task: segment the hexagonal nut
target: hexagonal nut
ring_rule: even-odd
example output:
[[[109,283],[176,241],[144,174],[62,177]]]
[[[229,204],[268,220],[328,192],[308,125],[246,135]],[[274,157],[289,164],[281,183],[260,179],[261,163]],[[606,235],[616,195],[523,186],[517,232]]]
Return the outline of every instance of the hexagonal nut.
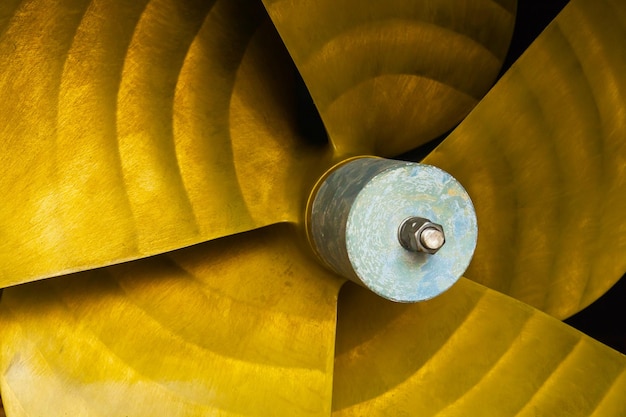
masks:
[[[406,249],[410,251],[434,254],[445,244],[445,234],[442,226],[420,217],[410,217],[403,221],[398,230],[398,238],[401,245]]]

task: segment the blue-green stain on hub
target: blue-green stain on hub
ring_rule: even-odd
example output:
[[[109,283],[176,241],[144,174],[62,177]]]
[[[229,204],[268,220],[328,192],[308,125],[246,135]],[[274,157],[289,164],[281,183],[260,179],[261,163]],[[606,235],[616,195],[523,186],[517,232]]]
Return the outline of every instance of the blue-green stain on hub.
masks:
[[[413,302],[433,298],[450,288],[462,275],[468,267],[476,246],[477,238],[477,224],[475,212],[470,197],[461,185],[452,176],[438,168],[421,164],[396,162],[369,180],[356,197],[349,211],[345,232],[345,240],[348,257],[356,276],[363,284],[382,297],[401,302]],[[434,255],[405,250],[398,241],[398,228],[406,218],[414,216],[426,218],[443,226],[447,243]]]

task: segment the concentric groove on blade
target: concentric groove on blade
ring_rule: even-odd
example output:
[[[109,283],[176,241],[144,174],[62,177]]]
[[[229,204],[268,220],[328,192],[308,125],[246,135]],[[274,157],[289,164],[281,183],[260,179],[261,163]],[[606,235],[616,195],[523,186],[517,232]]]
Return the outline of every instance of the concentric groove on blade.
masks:
[[[419,358],[397,353],[410,348],[407,344],[403,332],[414,319],[413,310],[407,304],[399,303],[386,305],[376,311],[376,321],[371,321],[364,320],[358,323],[352,320],[351,308],[358,310],[359,306],[353,306],[354,301],[364,296],[360,292],[350,289],[351,284],[347,284],[341,295],[339,307],[339,318],[345,314],[349,316],[348,320],[342,319],[338,321],[338,333],[339,337],[336,349],[336,360],[348,360],[356,358],[361,354],[366,354],[373,347],[388,346],[389,353],[399,360],[390,368],[399,381],[410,377],[410,370],[405,366],[408,359],[415,368],[423,367],[435,354],[451,343],[455,330],[463,326],[471,327],[472,316],[482,299],[465,299],[451,307],[456,314],[451,315],[447,323],[449,327],[429,337],[429,344],[424,346],[423,356]],[[353,370],[362,374],[350,374],[349,379],[367,379],[367,375],[372,374],[377,363],[371,362],[360,368]],[[378,304],[373,293],[371,297],[374,306]],[[383,323],[385,327],[373,325],[378,322]],[[445,308],[442,303],[435,308]],[[436,302],[428,301],[432,306]],[[370,387],[364,386],[365,391]],[[350,335],[344,337],[344,333]],[[345,300],[349,297],[350,301]]]
[[[61,226],[57,218],[51,217],[49,222],[43,222],[47,215],[57,209],[52,186],[37,195],[15,204],[29,184],[41,185],[56,177],[54,166],[56,144],[55,140],[57,103],[63,66],[74,33],[81,20],[85,5],[77,1],[77,8],[68,10],[57,5],[51,4],[46,15],[33,13],[32,9],[43,3],[35,1],[26,5],[22,3],[6,27],[0,46],[0,56],[11,56],[11,59],[3,59],[0,64],[0,90],[7,94],[2,103],[3,122],[0,129],[3,174],[1,179],[3,194],[8,197],[0,207],[0,216],[8,222],[23,222],[32,229],[39,228],[38,239],[26,239],[21,243],[27,250],[36,249],[39,244],[46,244],[63,247],[64,241],[58,237]],[[12,251],[20,237],[10,233],[9,225],[5,223],[3,227],[4,242],[3,255]],[[29,91],[30,78],[39,67],[47,69],[49,77],[41,77],[39,88]],[[31,148],[34,138],[42,156],[36,171],[32,172],[27,164],[34,159]],[[36,114],[39,108],[46,109],[50,117],[29,119],[25,113]],[[48,37],[41,36],[39,32],[23,33],[24,28],[42,28],[52,35]],[[22,155],[23,161],[6,160],[10,154]],[[29,130],[32,137],[21,140],[20,135]],[[17,261],[27,265],[29,260],[12,255]],[[11,261],[3,259],[3,265]],[[65,30],[59,34],[61,26]]]
[[[265,5],[309,89],[316,104],[338,155],[376,152],[388,156],[409,150],[445,132],[464,117],[486,91],[495,77],[507,50],[514,20],[514,2],[505,2],[505,7],[489,0],[458,3],[450,1],[412,1],[396,0],[385,2],[321,1],[265,0]],[[419,79],[406,81],[413,76]]]
[[[353,152],[370,153],[386,156],[394,155],[407,150],[407,144],[422,143],[440,135],[441,126],[449,124],[454,119],[454,124],[458,123],[477,102],[474,98],[447,85],[426,77],[402,74],[378,76],[368,80],[341,94],[324,112],[326,124],[339,127],[328,134],[337,139],[334,143],[341,143],[336,152],[340,154]],[[377,110],[364,118],[363,109],[353,103],[381,103]],[[420,91],[420,99],[428,101],[428,108],[415,105],[416,91]],[[346,120],[359,120],[359,123],[344,125]],[[414,127],[420,125],[421,132],[416,133]],[[379,141],[374,138],[386,138]]]
[[[626,84],[622,75],[626,72],[626,60],[621,47],[626,34],[623,4],[597,3],[573,0],[449,138],[424,160],[448,171],[466,187],[475,204],[481,232],[476,252],[467,276],[561,318],[567,317],[586,306],[606,291],[626,270],[626,248],[623,237],[626,230],[623,214],[626,210],[626,147],[623,138],[626,133]]]
[[[299,129],[295,112],[297,105],[295,97],[286,86],[295,88],[295,70],[287,52],[282,48],[269,49],[267,45],[282,43],[271,22],[265,21],[251,39],[236,74],[236,82],[231,96],[229,117],[230,135],[232,139],[233,160],[237,176],[238,186],[247,205],[256,208],[249,214],[256,224],[270,218],[279,221],[302,222],[308,197],[312,187],[330,163],[328,149],[307,141],[295,134]],[[257,78],[264,79],[263,83],[258,83]]]
[[[154,0],[121,5],[112,0],[98,2],[68,0],[52,3],[32,0],[6,6],[12,15],[0,40],[0,90],[7,96],[0,105],[0,112],[6,116],[0,131],[0,151],[3,174],[0,178],[0,190],[11,197],[0,208],[0,224],[5,234],[1,248],[0,285],[4,286],[138,258],[282,221],[297,220],[302,179],[284,173],[305,154],[308,168],[314,158],[296,141],[293,108],[288,106],[289,79],[274,80],[293,67],[261,4],[244,0],[203,2]],[[263,115],[232,127],[233,115],[250,113],[249,107],[260,104],[236,98],[243,86],[267,92]],[[268,141],[280,151],[257,151],[238,158],[233,148],[263,148]],[[266,71],[260,51],[268,51],[267,57],[279,71]],[[274,170],[259,170],[258,166],[273,166]]]
[[[236,74],[243,60],[250,42],[257,32],[260,24],[259,9],[242,10],[240,1],[221,1],[216,4],[213,11],[207,16],[198,35],[194,40],[185,58],[176,86],[173,124],[176,153],[187,195],[194,209],[194,216],[203,234],[209,234],[214,219],[234,210],[239,216],[229,216],[224,219],[228,227],[251,223],[249,211],[243,203],[243,196],[239,195],[232,202],[214,198],[211,205],[206,204],[207,196],[227,195],[239,189],[233,162],[232,138],[229,131],[229,105],[225,104],[223,97],[232,97],[236,82]],[[198,164],[220,167],[213,171],[197,169]],[[238,21],[240,25],[223,27],[223,20]]]
[[[598,347],[578,341],[571,353],[564,358],[559,365],[544,382],[535,393],[531,399],[516,415],[525,416],[531,416],[536,415],[536,409],[545,410],[549,413],[557,413],[587,415],[591,414],[605,397],[607,393],[615,384],[617,378],[624,370],[624,366],[617,366],[613,363],[589,363],[588,358],[602,352]],[[588,378],[588,371],[593,371],[603,376],[602,380],[598,379],[584,388],[585,399],[577,398],[561,398],[556,402],[554,393],[561,389],[568,381],[572,385]],[[623,401],[623,397],[618,400]]]
[[[135,251],[139,250],[129,195],[124,183],[121,157],[116,138],[117,108],[116,99],[120,85],[125,57],[136,25],[149,1],[143,1],[121,8],[114,8],[105,2],[89,3],[75,34],[63,65],[58,103],[56,146],[54,158],[55,170],[59,174],[56,183],[41,185],[49,187],[57,196],[59,206],[65,198],[72,209],[56,207],[47,222],[58,216],[61,230],[57,234],[68,252],[79,252],[88,246],[92,236],[81,236],[85,227],[113,247],[125,246]],[[108,207],[110,210],[100,210],[94,217],[93,212],[94,207]],[[111,43],[103,34],[108,34],[116,40]],[[99,190],[116,190],[108,193]],[[77,119],[76,114],[83,115]]]
[[[5,289],[0,307],[2,341],[2,393],[9,415],[67,415],[73,410],[80,415],[134,415],[138,416],[205,415],[212,412],[227,415],[329,415],[337,292],[341,282],[302,254],[293,244],[294,234],[285,227],[274,227],[229,237],[164,255],[65,277]]]
[[[476,65],[485,70],[499,65],[501,58],[496,56],[483,45],[448,29],[430,23],[396,18],[396,19],[364,24],[338,34],[311,54],[300,68],[306,78],[325,71],[341,84],[330,85],[325,96],[319,98],[316,103],[323,112],[342,95],[346,94],[354,87],[368,80],[381,76],[396,74],[412,74],[440,82],[463,94],[479,100],[490,85],[490,80],[481,80],[482,84],[477,83],[465,73],[456,72],[451,69],[442,72],[440,67],[447,66],[454,68],[467,68],[471,65]],[[380,56],[382,63],[377,67],[368,66],[373,56]],[[345,54],[350,54],[352,64],[346,69]],[[453,58],[446,55],[447,50],[459,50]],[[428,60],[416,60],[415,55],[428,56]],[[397,59],[385,61],[385,57],[398,55]],[[359,69],[358,74],[350,70],[352,66]],[[432,47],[436,42],[437,48]]]
[[[623,387],[626,386],[626,369],[624,369],[616,379],[612,387],[609,388],[602,399],[597,406],[591,417],[609,416],[613,415],[617,416],[626,414],[626,402],[622,401],[615,401],[615,399],[620,397],[623,392]]]
[[[146,251],[145,244],[150,245],[161,240],[165,241],[177,233],[195,237],[198,233],[190,202],[186,193],[175,152],[172,121],[175,88],[184,59],[204,20],[214,5],[214,1],[182,2],[174,0],[150,0],[136,25],[126,53],[117,100],[117,138],[124,176],[124,185],[132,191],[129,195],[130,205],[133,212],[141,251]],[[174,210],[163,210],[162,202],[166,202]],[[154,234],[154,223],[159,223],[159,234]]]
[[[463,35],[473,41],[484,45],[495,55],[503,59],[507,51],[509,42],[506,38],[492,39],[490,31],[505,33],[508,29],[510,19],[514,13],[515,1],[507,1],[509,7],[504,7],[496,1],[488,0],[473,1],[460,5],[454,0],[410,2],[399,0],[394,0],[384,3],[358,4],[348,0],[318,2],[291,0],[266,0],[264,2],[272,18],[285,38],[295,39],[302,35],[296,25],[286,25],[295,16],[305,28],[317,27],[316,31],[308,33],[309,43],[300,43],[301,47],[293,52],[294,61],[305,60],[328,42],[342,33],[360,26],[363,27],[374,22],[410,19],[415,22],[427,22]],[[478,17],[474,20],[459,19],[459,13]]]
[[[345,289],[340,298],[333,404],[334,415],[388,415],[388,409],[400,415],[491,415],[512,416],[565,414],[575,416],[587,416],[601,409],[618,411],[626,406],[621,392],[626,388],[626,357],[542,313],[514,300],[466,280],[461,280],[456,286],[436,299],[413,305],[396,305],[377,298],[356,287]]]
[[[2,38],[6,30],[10,27],[12,19],[15,13],[19,8],[23,0],[8,0],[0,3],[0,39]]]

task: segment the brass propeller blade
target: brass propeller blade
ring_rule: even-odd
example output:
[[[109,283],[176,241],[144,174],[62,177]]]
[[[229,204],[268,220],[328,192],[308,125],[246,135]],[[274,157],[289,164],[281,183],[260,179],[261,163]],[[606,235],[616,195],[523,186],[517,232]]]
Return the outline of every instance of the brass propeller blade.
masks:
[[[447,170],[466,187],[476,207],[480,233],[476,252],[466,276],[560,318],[567,317],[591,303],[612,286],[626,270],[626,140],[626,115],[626,56],[623,49],[626,36],[626,3],[618,0],[573,0],[513,66],[460,126],[424,161]]]
[[[0,286],[146,256],[282,221],[298,222],[312,178],[331,156],[298,141],[292,108],[290,61],[258,1],[239,0],[196,1],[144,0],[123,6],[116,1],[71,0],[56,2],[27,0],[0,4],[0,91],[11,93],[0,105],[7,122],[0,125],[0,191],[11,198],[0,206]],[[330,415],[335,309],[339,280],[301,252],[290,226],[275,225],[151,258],[6,289],[0,307],[0,387],[9,415],[258,415]],[[428,161],[455,174],[475,198],[482,238],[471,276],[563,317],[603,292],[625,268],[623,234],[625,146],[616,140],[626,126],[621,116],[624,60],[613,55],[624,37],[625,12],[616,0],[585,5],[581,0],[569,9],[466,123]],[[623,414],[626,358],[527,306],[464,279],[443,296],[420,305],[393,305],[352,286],[344,291],[336,354],[333,408],[336,415],[478,414],[487,408],[506,414]],[[509,1],[428,1],[352,2],[265,0],[265,4],[313,95],[333,142],[336,159],[355,153],[397,154],[425,142],[458,122],[484,93],[497,72],[510,38],[514,5]]]
[[[292,175],[295,163],[304,172],[320,157],[297,138],[292,93],[293,65],[260,2],[241,0],[196,1],[144,0],[122,5],[119,1],[66,0],[58,2],[27,0],[19,2],[2,2],[0,9],[0,115],[0,193],[5,196],[0,207],[0,283],[2,287],[39,278],[107,265],[158,253],[285,220],[299,219],[303,203],[293,196],[302,194],[303,176]]]
[[[482,97],[496,77],[507,50],[513,27],[516,2],[512,0],[495,1],[489,0],[456,1],[408,0],[371,1],[337,0],[305,1],[294,0],[262,0],[310,91],[338,155],[362,154],[397,155],[439,136],[460,121]]]
[[[563,415],[574,416],[623,416],[626,412],[626,357],[545,314],[529,306],[468,280],[462,279],[451,290],[432,300],[412,305],[390,303],[356,286],[346,286],[340,294],[333,399],[334,416],[388,416],[393,409],[393,415],[422,416],[474,416],[478,415],[509,416]]]
[[[41,281],[5,289],[0,306],[1,384],[4,404],[9,416],[66,416],[70,415],[157,416],[221,415],[228,416],[326,416],[330,414],[337,293],[341,282],[298,251],[291,228],[280,225],[213,241],[167,254],[70,276]]]

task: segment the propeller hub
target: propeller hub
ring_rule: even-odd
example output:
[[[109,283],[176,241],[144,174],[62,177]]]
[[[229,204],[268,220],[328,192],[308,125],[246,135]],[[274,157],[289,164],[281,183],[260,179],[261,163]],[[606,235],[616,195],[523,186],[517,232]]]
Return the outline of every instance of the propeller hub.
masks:
[[[330,169],[318,182],[309,201],[307,221],[307,230],[310,242],[322,261],[339,274],[364,286],[385,298],[401,302],[414,302],[432,298],[442,293],[455,283],[466,270],[476,247],[477,227],[475,211],[469,196],[462,186],[449,174],[434,166],[372,157],[360,157],[343,162]]]

